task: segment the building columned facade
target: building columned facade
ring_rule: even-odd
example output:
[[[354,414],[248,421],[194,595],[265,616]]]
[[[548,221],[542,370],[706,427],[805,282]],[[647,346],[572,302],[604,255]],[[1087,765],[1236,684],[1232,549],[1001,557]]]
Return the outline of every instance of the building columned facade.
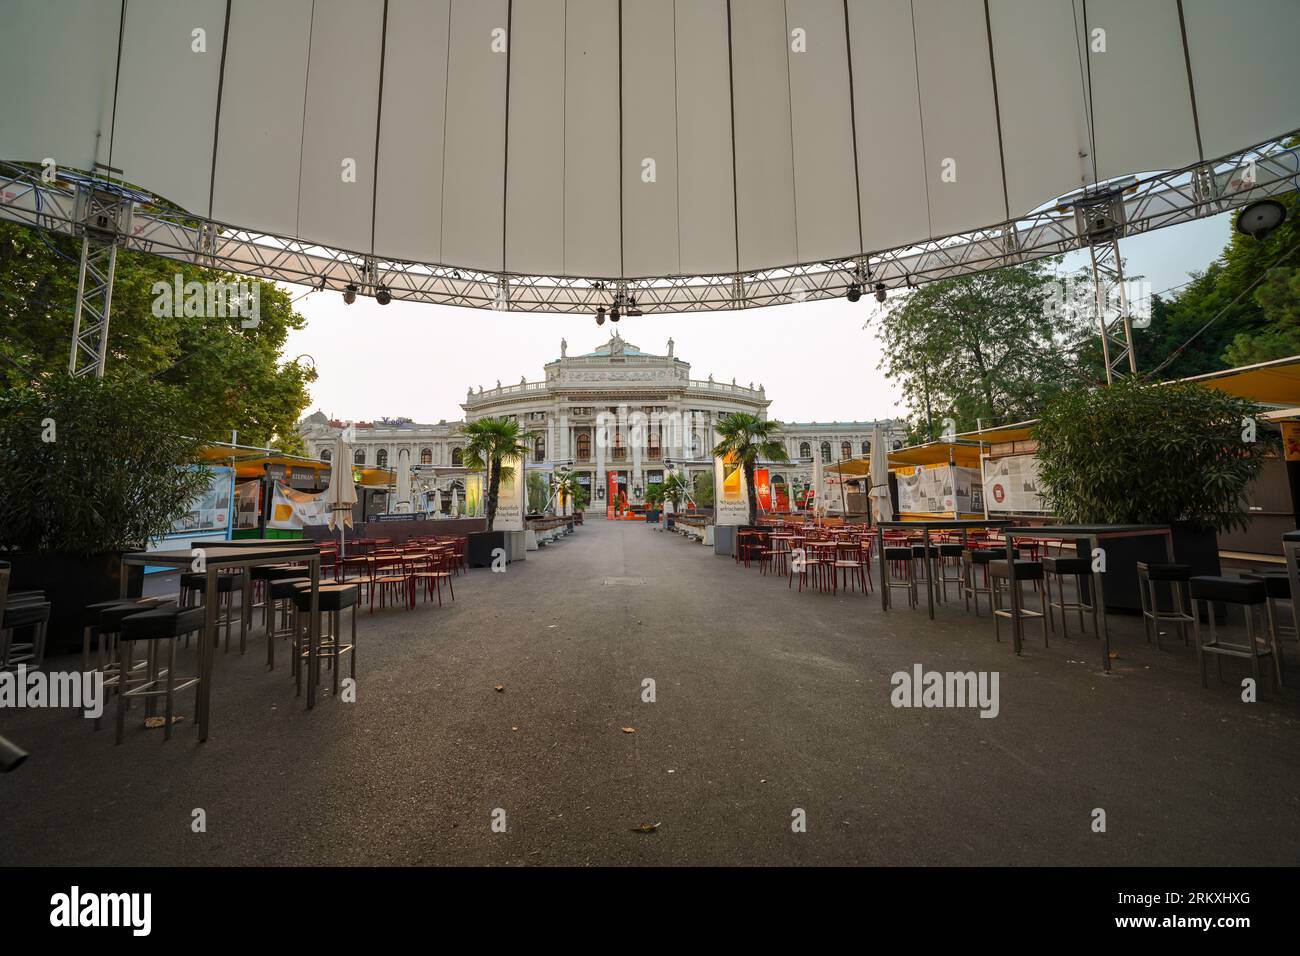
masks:
[[[462,406],[466,423],[488,417],[515,418],[529,435],[529,466],[550,472],[564,466],[574,472],[593,503],[602,503],[610,474],[633,503],[643,500],[645,489],[675,469],[692,475],[710,470],[718,420],[734,412],[747,412],[766,419],[769,401],[763,385],[690,378],[690,364],[674,355],[674,342],[669,338],[665,354],[645,353],[616,333],[592,352],[571,356],[563,339],[559,357],[545,365],[543,380],[468,390]],[[355,463],[392,468],[407,460],[426,478],[422,484],[447,490],[463,476],[461,422],[416,423],[408,419],[353,423],[352,451]],[[797,487],[810,480],[814,456],[827,463],[869,454],[873,421],[783,423],[779,436],[791,461],[772,468],[772,482],[786,482]],[[310,455],[327,458],[336,435],[348,425],[318,412],[301,421],[299,428]],[[901,447],[902,429],[887,420],[880,423],[892,447]]]

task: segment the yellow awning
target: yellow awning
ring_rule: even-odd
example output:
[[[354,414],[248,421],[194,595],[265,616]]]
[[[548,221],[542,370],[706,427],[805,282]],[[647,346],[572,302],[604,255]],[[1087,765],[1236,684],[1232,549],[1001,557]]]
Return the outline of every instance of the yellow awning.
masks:
[[[960,441],[951,442],[937,441],[892,451],[889,456],[891,465],[899,465],[922,466],[952,463],[962,467],[978,468],[980,464],[980,448],[978,444]]]
[[[1180,380],[1184,382],[1194,382],[1263,404],[1292,408],[1300,405],[1300,355],[1243,367],[1215,372]]]
[[[1038,423],[1037,419],[1000,426],[993,426],[968,432],[961,433],[955,436],[958,440],[977,441],[988,443],[1014,442],[1031,439],[1034,426]]]
[[[282,465],[287,469],[312,469],[322,483],[327,482],[331,463],[322,460],[282,454],[267,454],[266,450],[225,444],[210,444],[204,446],[200,452],[203,462],[211,464],[233,464],[237,478],[255,478],[264,476],[264,465]],[[395,482],[395,475],[391,470],[362,466],[354,466],[354,473],[360,472],[360,484],[364,487],[385,487]]]
[[[856,458],[843,461],[833,465],[824,466],[824,472],[854,477],[864,477],[870,475],[870,463],[868,458]]]

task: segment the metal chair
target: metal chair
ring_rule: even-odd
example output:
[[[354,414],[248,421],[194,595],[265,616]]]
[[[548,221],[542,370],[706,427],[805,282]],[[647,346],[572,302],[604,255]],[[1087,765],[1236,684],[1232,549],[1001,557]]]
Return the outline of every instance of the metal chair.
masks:
[[[1272,655],[1276,687],[1280,689],[1282,685],[1281,664],[1274,631],[1268,630],[1264,649],[1256,637],[1254,619],[1255,609],[1264,607],[1268,601],[1267,584],[1259,580],[1210,576],[1190,577],[1190,592],[1192,603],[1192,622],[1203,687],[1208,687],[1206,668],[1206,654],[1215,655],[1220,681],[1222,681],[1222,660],[1224,656],[1249,659],[1256,688],[1260,682],[1260,657]],[[1247,644],[1223,641],[1217,634],[1212,602],[1242,605],[1245,617]],[[1209,640],[1203,642],[1199,614],[1201,600],[1209,603]]]
[[[1080,631],[1085,631],[1084,611],[1091,613],[1095,639],[1099,639],[1099,615],[1095,600],[1090,603],[1084,600],[1088,580],[1092,573],[1090,560],[1086,558],[1045,556],[1042,560],[1044,571],[1044,582],[1049,625],[1054,631],[1053,609],[1060,611],[1063,637],[1068,637],[1067,610],[1077,610]],[[1076,579],[1077,601],[1067,602],[1065,598],[1065,579],[1073,575]],[[1052,578],[1056,578],[1058,598],[1054,600],[1052,596]]]

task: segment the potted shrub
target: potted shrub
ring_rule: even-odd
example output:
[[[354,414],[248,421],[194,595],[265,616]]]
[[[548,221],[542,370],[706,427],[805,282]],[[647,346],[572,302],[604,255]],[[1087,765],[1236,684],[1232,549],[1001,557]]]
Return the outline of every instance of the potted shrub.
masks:
[[[1250,402],[1198,384],[1148,383],[1130,378],[1105,388],[1069,390],[1050,400],[1035,431],[1043,492],[1047,507],[1067,524],[1165,524],[1173,527],[1175,559],[1192,566],[1193,574],[1219,574],[1217,532],[1246,526],[1243,490],[1258,475],[1269,450],[1263,433],[1255,434],[1255,417],[1262,409]],[[1106,544],[1106,606],[1137,609],[1136,561],[1167,561],[1162,542],[1151,538],[1113,539]]]
[[[100,379],[62,375],[38,378],[0,398],[0,545],[13,565],[11,589],[43,589],[51,601],[50,650],[80,647],[82,611],[86,605],[119,596],[122,552],[144,549],[148,541],[166,533],[210,482],[208,470],[195,466],[201,441],[184,436],[189,418],[176,390],[148,379]],[[141,569],[134,567],[127,593],[140,595]]]
[[[717,458],[731,458],[740,463],[743,473],[749,523],[739,528],[723,529],[715,528],[715,553],[729,555],[733,553],[736,531],[757,528],[758,501],[755,486],[755,470],[759,460],[784,462],[790,460],[778,436],[780,427],[778,422],[765,419],[749,413],[737,412],[722,417],[715,426],[719,440],[712,454]]]
[[[493,552],[498,548],[505,549],[505,533],[493,529],[498,505],[501,478],[513,474],[513,468],[503,462],[514,460],[524,461],[530,450],[524,441],[525,435],[518,422],[511,418],[482,418],[465,425],[461,431],[467,441],[462,454],[465,467],[470,471],[486,471],[488,477],[485,497],[486,527],[484,532],[469,533],[467,545],[467,563],[472,567],[487,567],[491,565]]]

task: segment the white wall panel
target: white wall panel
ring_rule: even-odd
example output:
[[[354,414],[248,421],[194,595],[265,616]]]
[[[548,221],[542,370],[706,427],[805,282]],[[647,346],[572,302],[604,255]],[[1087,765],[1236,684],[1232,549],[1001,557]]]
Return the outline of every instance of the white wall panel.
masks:
[[[882,250],[926,238],[930,235],[926,174],[910,0],[849,0],[848,4],[863,237],[865,250]]]
[[[634,276],[678,274],[681,270],[678,241],[677,165],[674,0],[637,0],[623,5],[623,151],[622,170],[624,217],[624,274]],[[647,159],[654,160],[654,180],[646,183],[642,162]]]
[[[206,215],[209,208],[216,114],[226,8],[226,0],[131,0],[127,8],[114,128],[113,165],[123,170],[124,177],[194,213]],[[196,51],[193,31],[202,29],[202,52]]]
[[[1221,0],[1184,0],[1183,7],[1201,137],[1207,159],[1222,156],[1300,127],[1300,79],[1297,75],[1296,42],[1300,34],[1300,3],[1295,0],[1251,0],[1247,3],[1224,4]]]
[[[0,89],[5,90],[5,106],[0,111],[0,160],[38,162],[52,157],[59,166],[90,171],[95,161],[108,163],[121,11],[119,0],[88,4],[82,0],[7,0],[0,9]]]
[[[1091,41],[1093,30],[1104,30],[1105,52],[1095,52],[1087,46],[1091,79],[1098,176],[1103,180],[1139,172],[1180,167],[1199,160],[1176,0],[1087,0],[1085,28]]]
[[[296,232],[303,119],[303,94],[306,86],[312,14],[312,0],[284,0],[271,5],[253,0],[232,0],[218,131],[217,154],[211,214],[215,219],[260,231],[291,235]]]
[[[1007,217],[984,4],[981,0],[914,0],[913,7],[931,226],[936,237],[1000,222]],[[955,180],[944,179],[945,160],[955,160]]]
[[[366,252],[371,250],[373,201],[375,182],[375,154],[383,33],[383,0],[315,0],[305,109],[299,206],[298,234],[337,248]],[[355,167],[355,181],[344,180],[344,159]]]
[[[621,268],[620,236],[618,0],[568,0],[566,21],[565,194],[565,269],[569,274],[610,277],[618,275]]]
[[[780,0],[749,0],[731,5],[734,124],[739,261],[742,271],[791,264],[801,259],[797,245],[792,137],[784,2]]]
[[[1016,217],[1091,182],[1091,146],[1088,139],[1085,87],[1081,70],[1073,0],[990,0],[989,8],[1010,213]]]
[[[375,251],[378,255],[424,262],[443,262],[441,251],[444,123],[445,117],[450,0],[389,0],[378,160],[379,177],[375,203]]]
[[[806,262],[844,256],[861,251],[854,166],[853,113],[849,88],[849,65],[843,0],[786,0],[786,29],[791,105],[799,260]],[[806,51],[795,53],[790,34],[797,29],[805,31]]]
[[[506,225],[506,269],[513,272],[560,274],[564,268],[564,220],[565,0],[529,0],[514,4],[512,14],[514,42],[511,49]]]
[[[730,80],[728,58],[727,14],[725,0],[676,0],[676,100],[678,172],[678,206],[681,270],[688,274],[726,273],[737,270],[734,191],[730,111]]]
[[[442,258],[445,262],[486,270],[501,270],[503,263],[505,105],[507,54],[492,51],[493,30],[507,28],[507,5],[505,0],[453,0],[450,27],[443,195]]]

